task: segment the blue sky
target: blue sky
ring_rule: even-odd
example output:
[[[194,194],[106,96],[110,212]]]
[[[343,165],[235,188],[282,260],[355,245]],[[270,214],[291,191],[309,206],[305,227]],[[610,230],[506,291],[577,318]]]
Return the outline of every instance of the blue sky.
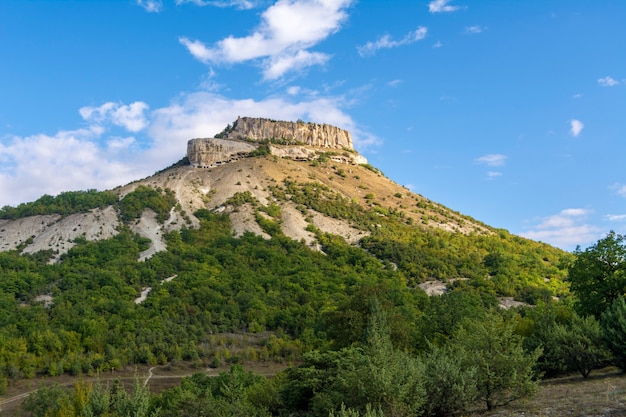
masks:
[[[0,5],[0,206],[16,204],[63,191],[111,188],[154,173],[184,156],[187,139],[213,136],[240,115],[327,123],[351,130],[357,150],[394,181],[430,199],[496,227],[569,250],[594,243],[610,230],[626,234],[626,5],[624,0],[527,0],[523,1],[473,0],[354,1],[346,0],[173,0],[65,1],[1,0]]]

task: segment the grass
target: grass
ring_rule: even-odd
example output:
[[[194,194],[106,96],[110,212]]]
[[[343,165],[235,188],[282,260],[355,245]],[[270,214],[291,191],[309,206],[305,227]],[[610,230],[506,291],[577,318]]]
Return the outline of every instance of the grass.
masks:
[[[608,368],[601,371],[594,371],[586,381],[579,374],[558,378],[543,381],[537,394],[532,398],[515,402],[507,406],[488,412],[480,409],[466,415],[466,417],[582,417],[605,417],[626,416],[626,376],[615,368]]]

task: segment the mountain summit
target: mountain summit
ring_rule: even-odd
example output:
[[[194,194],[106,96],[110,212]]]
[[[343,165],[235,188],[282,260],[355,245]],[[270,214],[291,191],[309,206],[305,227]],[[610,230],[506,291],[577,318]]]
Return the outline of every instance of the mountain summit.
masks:
[[[525,286],[552,287],[556,292],[562,273],[557,266],[563,253],[546,245],[509,235],[506,231],[492,228],[468,216],[460,214],[394,183],[353,149],[349,132],[329,125],[300,122],[284,122],[258,118],[241,117],[214,137],[192,139],[188,142],[187,156],[175,164],[151,176],[105,192],[88,191],[61,193],[58,197],[44,196],[37,201],[0,210],[0,251],[16,250],[24,254],[42,253],[55,263],[75,245],[83,241],[97,241],[112,238],[126,227],[149,242],[138,256],[143,261],[168,248],[167,237],[171,232],[199,228],[206,212],[227,216],[234,238],[250,233],[269,239],[277,234],[303,243],[313,250],[323,251],[325,236],[333,236],[352,245],[358,245],[381,259],[408,269],[409,280],[415,284],[430,281],[484,276],[488,271],[509,270],[511,262],[519,263],[520,268],[530,261],[535,269],[523,283],[511,276],[493,285],[501,287],[501,295],[513,295]],[[551,277],[560,278],[551,284]]]
[[[374,211],[379,219],[394,213],[412,224],[464,233],[492,233],[486,226],[411,192],[388,179],[378,170],[367,164],[367,160],[354,149],[349,131],[325,124],[275,121],[261,118],[241,117],[213,138],[192,139],[188,142],[187,157],[175,165],[152,176],[111,190],[120,200],[143,185],[158,190],[170,190],[175,200],[164,221],[159,222],[152,208],[137,213],[138,217],[129,223],[131,229],[153,242],[142,258],[166,248],[163,237],[167,232],[185,227],[198,227],[199,221],[193,213],[200,209],[229,213],[235,236],[248,232],[270,237],[260,224],[258,208],[274,205],[280,208],[280,216],[276,219],[285,235],[298,240],[303,239],[314,248],[316,240],[311,228],[338,235],[353,243],[369,233],[374,224],[359,224],[332,212],[346,205],[353,210]],[[30,216],[5,216],[0,222],[0,251],[19,249],[25,253],[53,250],[57,258],[75,245],[75,239],[100,240],[114,236],[119,225],[125,222],[112,204],[76,213],[66,214],[53,210]],[[301,191],[294,193],[293,187],[304,187],[317,208],[303,207]]]

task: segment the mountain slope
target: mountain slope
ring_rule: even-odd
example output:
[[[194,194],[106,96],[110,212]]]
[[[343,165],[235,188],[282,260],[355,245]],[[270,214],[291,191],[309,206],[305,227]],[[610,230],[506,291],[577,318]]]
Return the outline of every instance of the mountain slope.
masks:
[[[263,206],[273,203],[280,205],[283,211],[282,228],[289,237],[312,244],[314,240],[313,233],[305,231],[308,224],[306,217],[287,197],[279,199],[270,189],[284,186],[285,181],[298,184],[321,184],[329,188],[328,193],[357,204],[366,209],[375,209],[381,217],[385,211],[391,210],[402,214],[407,222],[423,227],[470,233],[488,234],[494,232],[481,223],[441,206],[394,183],[375,170],[357,165],[349,165],[331,162],[315,163],[265,156],[244,159],[210,169],[181,166],[165,170],[150,177],[112,190],[120,199],[141,185],[173,191],[180,208],[172,211],[170,218],[163,224],[150,223],[150,227],[145,226],[147,219],[133,226],[138,233],[151,238],[155,237],[154,226],[163,232],[178,229],[184,225],[192,227],[199,225],[193,213],[198,209],[225,210],[230,213],[235,234],[240,235],[246,230],[263,235],[252,213],[243,209],[235,211],[229,201],[235,194],[248,192]],[[84,236],[89,240],[104,239],[112,236],[119,222],[110,206],[89,213],[72,214],[68,216],[54,215],[31,216],[12,220],[0,220],[0,250],[11,250],[21,247],[25,254],[50,249],[64,254],[77,236]],[[362,225],[358,229],[346,219],[336,219],[313,210],[309,215],[311,224],[325,232],[336,233],[355,244],[372,226]]]

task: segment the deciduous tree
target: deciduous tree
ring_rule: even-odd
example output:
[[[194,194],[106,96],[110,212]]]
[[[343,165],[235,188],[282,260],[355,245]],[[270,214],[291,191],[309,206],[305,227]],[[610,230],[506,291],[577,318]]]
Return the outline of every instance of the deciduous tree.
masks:
[[[617,298],[626,293],[626,245],[625,236],[610,232],[606,237],[600,240],[595,244],[583,251],[578,247],[574,253],[577,257],[569,269],[569,277],[571,291],[578,297],[577,311],[582,315],[593,314],[598,318],[613,302]]]

